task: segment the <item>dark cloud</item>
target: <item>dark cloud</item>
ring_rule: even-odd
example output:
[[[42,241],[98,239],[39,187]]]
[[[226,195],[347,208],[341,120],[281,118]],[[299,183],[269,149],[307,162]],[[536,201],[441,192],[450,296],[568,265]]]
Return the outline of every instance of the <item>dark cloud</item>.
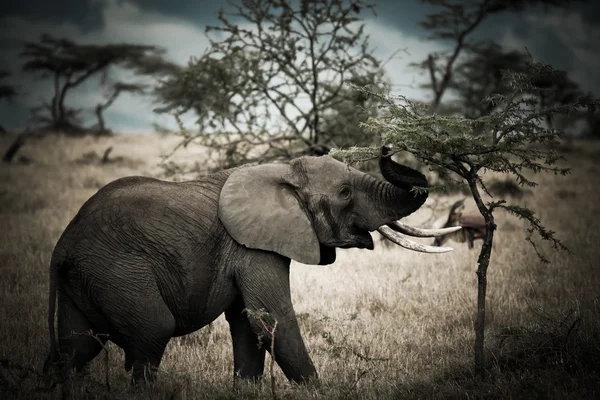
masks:
[[[595,25],[600,23],[600,2],[593,0],[586,0],[588,1],[579,2],[572,4],[570,8],[580,13],[585,21],[591,24]]]
[[[25,128],[30,116],[30,106],[17,101],[5,102],[7,101],[0,101],[0,124],[6,129],[12,130]]]
[[[78,26],[83,32],[91,31],[101,28],[103,23],[102,14],[106,0],[27,0],[25,1],[0,1],[0,17],[10,16],[15,17],[22,17],[34,22],[57,23],[55,24],[68,23]],[[174,17],[190,22],[203,25],[214,22],[218,9],[222,6],[221,2],[206,0],[176,0],[172,1],[158,0],[128,0],[127,2],[147,11],[153,11],[162,15]],[[113,0],[119,2],[122,0]]]
[[[15,17],[24,17],[32,21],[58,23],[69,23],[74,24],[82,28],[82,30],[94,30],[101,26],[102,22],[101,15],[103,5],[101,1],[85,0],[57,0],[53,1],[41,0],[27,0],[25,1],[4,1],[0,2],[0,17],[12,16]]]
[[[6,1],[0,2],[0,16],[25,16],[29,19],[48,22],[67,22],[75,24],[85,29],[96,29],[102,22],[101,15],[105,0],[29,0],[25,1]],[[226,1],[202,0],[128,0],[128,2],[148,11],[153,11],[168,16],[176,17],[183,20],[199,24],[213,23],[218,9],[226,5]],[[421,34],[425,32],[418,24],[426,14],[435,11],[435,7],[419,1],[378,0],[375,8],[378,18],[383,23],[397,27],[409,34]],[[586,22],[593,23],[600,23],[600,2],[594,1],[586,1],[573,3],[569,8],[580,13]],[[518,13],[503,15],[498,21],[510,23],[517,30],[522,26],[522,18]],[[552,8],[538,7],[533,11],[543,13]],[[493,32],[494,28],[493,24],[484,24]],[[364,12],[363,16],[370,17],[370,12]]]
[[[426,14],[433,12],[436,9],[428,4],[418,1],[409,1],[384,0],[380,1],[375,1],[376,5],[375,10],[377,17],[377,21],[400,29],[405,33],[411,35],[424,35],[426,32],[419,24]],[[365,12],[361,17],[372,17],[372,12]]]
[[[537,59],[551,65],[556,68],[568,70],[576,59],[573,49],[565,44],[558,36],[557,33],[549,29],[545,29],[541,32],[527,23],[528,28],[521,37],[531,39],[527,41],[527,50]]]
[[[162,14],[180,18],[184,20],[200,24],[213,23],[216,19],[218,9],[224,6],[225,2],[221,2],[208,0],[179,0],[175,1],[153,0],[131,0],[130,2],[146,10],[158,12]]]

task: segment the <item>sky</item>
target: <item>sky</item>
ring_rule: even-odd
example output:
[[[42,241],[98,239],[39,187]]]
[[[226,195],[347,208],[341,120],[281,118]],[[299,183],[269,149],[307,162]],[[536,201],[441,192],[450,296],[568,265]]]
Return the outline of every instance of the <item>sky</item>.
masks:
[[[0,102],[0,124],[9,129],[23,129],[30,124],[29,108],[51,98],[51,88],[48,81],[20,71],[23,60],[18,57],[24,41],[36,41],[45,32],[57,37],[65,37],[78,42],[99,44],[123,42],[156,45],[164,48],[170,60],[185,66],[191,56],[201,56],[208,46],[208,40],[204,33],[206,25],[217,25],[216,12],[227,3],[216,0],[64,0],[22,0],[0,2],[0,70],[7,70],[12,74],[6,82],[17,85],[19,96],[10,102]],[[600,97],[600,6],[596,0],[581,4],[577,3],[566,9],[534,7],[522,13],[508,13],[490,18],[472,34],[474,39],[493,39],[508,49],[528,50],[535,59],[567,71],[570,77],[585,91]],[[376,57],[383,61],[402,48],[385,66],[386,72],[393,85],[393,92],[417,99],[426,99],[429,93],[417,87],[424,78],[409,63],[423,60],[429,53],[446,49],[451,43],[424,40],[426,33],[417,23],[432,9],[430,5],[414,0],[374,0],[376,15],[368,13],[364,15],[365,29]],[[152,112],[155,105],[151,99],[123,94],[105,114],[107,126],[117,132],[151,132],[154,124],[169,128],[175,128],[175,122],[171,116]],[[91,83],[77,90],[67,101],[68,105],[94,106],[101,98],[103,93]],[[86,123],[94,123],[92,112],[83,112],[82,117]]]

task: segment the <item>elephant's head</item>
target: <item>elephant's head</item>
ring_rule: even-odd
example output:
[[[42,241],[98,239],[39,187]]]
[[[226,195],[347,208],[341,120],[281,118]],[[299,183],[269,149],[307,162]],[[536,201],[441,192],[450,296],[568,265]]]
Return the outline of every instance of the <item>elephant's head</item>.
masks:
[[[308,264],[329,264],[335,261],[335,248],[362,248],[373,249],[374,245],[370,232],[377,230],[396,243],[415,250],[426,251],[431,249],[407,240],[385,225],[389,224],[395,230],[415,236],[433,236],[437,233],[425,235],[420,231],[395,222],[417,210],[426,200],[427,192],[412,191],[413,187],[427,187],[427,180],[420,172],[394,162],[388,149],[383,147],[380,159],[380,169],[387,182],[376,179],[328,156],[297,158],[288,163],[280,163],[243,167],[234,171],[227,180],[220,195],[219,216],[231,236],[239,243],[251,248],[273,251],[300,262]],[[430,252],[441,252],[449,249],[435,247]]]

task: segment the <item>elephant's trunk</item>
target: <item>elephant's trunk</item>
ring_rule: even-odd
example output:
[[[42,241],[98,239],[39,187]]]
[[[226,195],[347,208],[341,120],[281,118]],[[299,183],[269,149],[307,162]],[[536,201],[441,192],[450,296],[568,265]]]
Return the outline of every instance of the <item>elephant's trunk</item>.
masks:
[[[379,162],[380,170],[384,178],[397,188],[393,192],[396,197],[399,197],[404,204],[396,202],[394,207],[394,199],[391,200],[390,208],[394,208],[401,207],[405,217],[418,209],[426,200],[428,196],[428,192],[422,190],[418,192],[412,191],[414,187],[424,188],[428,188],[428,183],[425,177],[421,172],[397,163],[392,160],[392,154],[389,148],[382,146]]]
[[[400,219],[416,211],[425,201],[428,195],[426,191],[417,192],[411,190],[415,187],[428,188],[428,183],[424,175],[413,169],[395,162],[391,159],[390,149],[386,147],[382,147],[379,163],[380,169],[382,174],[387,181],[381,181],[374,178],[368,177],[369,193],[374,193],[376,198],[372,199],[376,209],[374,217],[369,222],[369,230],[374,230],[384,225]]]

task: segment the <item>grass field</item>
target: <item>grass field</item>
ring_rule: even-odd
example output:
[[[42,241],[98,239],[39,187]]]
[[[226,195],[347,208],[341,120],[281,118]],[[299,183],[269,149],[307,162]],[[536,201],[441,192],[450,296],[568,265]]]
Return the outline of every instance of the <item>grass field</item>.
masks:
[[[321,376],[319,386],[299,387],[288,383],[278,367],[274,367],[275,395],[279,398],[364,398],[368,399],[491,398],[559,399],[600,398],[600,234],[596,224],[600,219],[600,200],[596,192],[600,184],[600,145],[592,142],[575,142],[565,147],[565,156],[574,173],[569,177],[537,176],[540,186],[531,194],[511,201],[533,207],[549,228],[557,232],[574,254],[558,253],[542,247],[552,264],[543,265],[525,239],[525,224],[500,212],[497,216],[498,227],[488,278],[488,309],[486,331],[486,350],[489,378],[482,382],[473,376],[473,348],[476,292],[476,263],[480,242],[470,252],[465,244],[452,244],[456,251],[442,255],[426,255],[378,245],[374,251],[339,250],[337,263],[328,267],[293,264],[291,275],[294,304],[309,351]],[[111,180],[128,175],[161,175],[158,159],[176,144],[171,137],[129,135],[97,139],[49,137],[27,143],[20,153],[33,162],[0,165],[0,336],[0,398],[59,398],[60,390],[43,392],[40,374],[49,345],[46,325],[48,270],[51,253],[62,231],[86,199]],[[93,363],[89,377],[73,392],[74,398],[90,399],[203,398],[273,398],[269,369],[262,384],[233,389],[231,340],[226,322],[222,316],[212,324],[191,335],[172,340],[165,353],[158,382],[145,388],[131,388],[122,351],[112,344]],[[106,147],[113,146],[112,163],[100,164],[98,158]],[[176,157],[191,163],[201,159],[202,153],[180,153]],[[426,208],[411,219],[417,222],[431,218]],[[0,152],[6,149],[13,138],[0,136]],[[459,197],[438,199],[446,205]]]

